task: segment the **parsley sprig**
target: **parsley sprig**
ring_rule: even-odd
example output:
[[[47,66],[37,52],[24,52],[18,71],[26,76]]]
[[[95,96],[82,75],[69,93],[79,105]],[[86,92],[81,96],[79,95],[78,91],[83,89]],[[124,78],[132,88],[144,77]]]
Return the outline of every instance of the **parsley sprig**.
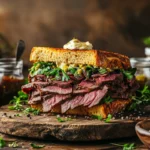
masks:
[[[6,144],[3,138],[1,136],[0,139],[0,148],[2,148],[6,146]]]
[[[110,143],[110,144],[124,148],[122,149],[125,150],[134,150],[136,147],[134,143],[128,143],[121,145],[123,144]]]
[[[123,68],[121,71],[125,77],[129,80],[133,79],[134,76],[136,71],[136,68],[131,68],[127,70],[123,70]]]
[[[63,118],[64,117],[57,117],[58,122],[62,122],[71,121],[72,119],[67,117]]]
[[[12,110],[22,111],[24,108],[23,109],[23,104],[27,104],[28,96],[28,95],[21,91],[18,91],[18,96],[14,96],[14,97],[10,102],[10,104],[14,104],[12,106],[8,106],[9,109]]]
[[[32,143],[30,144],[32,148],[41,149],[39,148],[44,148],[46,146],[44,145],[39,145]]]
[[[135,96],[132,96],[132,103],[129,108],[129,110],[132,110],[137,108],[138,106],[143,105],[150,104],[150,90],[148,86],[146,84],[143,88],[143,89],[137,91],[137,92]]]
[[[18,91],[18,95],[17,96],[13,96],[15,97],[10,101],[10,104],[13,104],[7,107],[11,110],[22,111],[23,111],[23,113],[27,114],[31,113],[35,115],[39,115],[40,111],[40,110],[29,107],[26,108],[24,105],[25,104],[27,104],[28,99],[28,95],[25,93],[21,91]]]

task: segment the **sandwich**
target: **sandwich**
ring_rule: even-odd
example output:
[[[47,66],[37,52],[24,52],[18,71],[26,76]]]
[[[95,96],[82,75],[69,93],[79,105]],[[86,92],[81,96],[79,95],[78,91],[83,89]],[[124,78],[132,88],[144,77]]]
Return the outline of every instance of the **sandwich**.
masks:
[[[72,47],[76,44],[69,45],[69,49],[65,44],[64,48],[38,47],[33,47],[30,56],[30,61],[34,63],[30,70],[28,78],[29,83],[23,86],[22,85],[22,90],[29,95],[28,104],[33,108],[39,109],[42,112],[47,112],[59,114],[90,116],[97,115],[106,118],[109,114],[113,115],[125,109],[132,102],[131,98],[139,87],[137,82],[135,79],[135,73],[136,69],[131,67],[129,58],[126,56],[121,54],[100,50],[95,50],[91,48],[84,47],[85,43],[80,43],[80,41],[76,41],[78,47]],[[91,46],[88,42],[85,46],[89,45]]]

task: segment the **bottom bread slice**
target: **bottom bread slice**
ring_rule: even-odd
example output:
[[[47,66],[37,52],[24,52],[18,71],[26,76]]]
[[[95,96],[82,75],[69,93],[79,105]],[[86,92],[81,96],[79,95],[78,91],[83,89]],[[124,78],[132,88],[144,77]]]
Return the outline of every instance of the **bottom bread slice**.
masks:
[[[95,115],[99,115],[103,118],[106,118],[108,115],[109,114],[113,115],[121,111],[122,110],[124,110],[127,106],[128,105],[132,102],[131,101],[130,99],[126,100],[121,100],[123,99],[119,100],[120,99],[116,100],[110,103],[101,104],[94,106],[90,108],[82,106],[77,107],[73,109],[71,109],[64,113],[64,114],[71,115],[89,116]],[[59,104],[53,108],[51,112],[53,113],[60,114],[61,114],[61,105]],[[43,110],[41,102],[40,104],[35,104],[30,106],[33,108],[39,109],[42,113]]]

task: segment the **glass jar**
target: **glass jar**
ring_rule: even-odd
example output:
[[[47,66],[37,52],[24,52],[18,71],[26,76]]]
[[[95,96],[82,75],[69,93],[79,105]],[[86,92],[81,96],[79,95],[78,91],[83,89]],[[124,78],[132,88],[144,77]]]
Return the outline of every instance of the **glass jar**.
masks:
[[[130,59],[131,65],[132,67],[137,68],[136,75],[135,73],[137,81],[139,82],[141,86],[145,85],[145,84],[149,86],[150,88],[150,58],[132,58]]]
[[[23,61],[21,60],[16,63],[16,59],[14,58],[1,58],[0,61],[0,106],[3,105],[8,104],[11,99],[12,101],[13,96],[17,94],[17,93],[21,88],[24,82],[24,77],[22,73],[23,67]]]

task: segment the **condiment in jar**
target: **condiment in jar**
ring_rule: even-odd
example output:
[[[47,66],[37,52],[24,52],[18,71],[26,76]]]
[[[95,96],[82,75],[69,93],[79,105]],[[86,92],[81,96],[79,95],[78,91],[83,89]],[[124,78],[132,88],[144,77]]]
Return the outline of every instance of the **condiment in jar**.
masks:
[[[10,100],[12,100],[13,96],[17,94],[17,93],[20,89],[23,84],[24,80],[23,74],[22,73],[23,65],[23,61],[21,60],[16,63],[15,58],[4,58],[0,59],[0,105],[4,105],[9,103]]]

